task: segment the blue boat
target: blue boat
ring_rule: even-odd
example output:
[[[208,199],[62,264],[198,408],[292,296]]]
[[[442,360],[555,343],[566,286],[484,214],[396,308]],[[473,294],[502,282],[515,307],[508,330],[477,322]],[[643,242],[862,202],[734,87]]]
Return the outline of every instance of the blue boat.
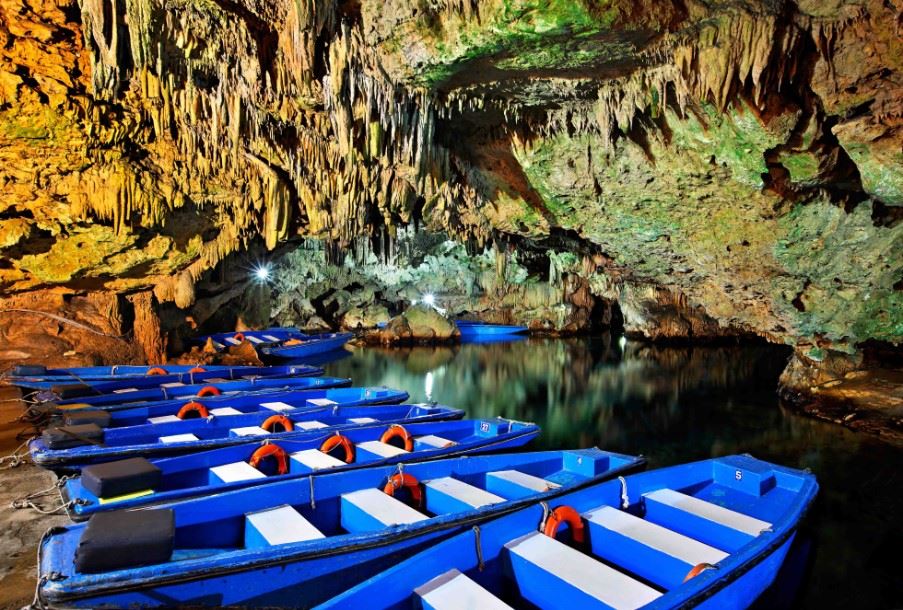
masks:
[[[212,339],[215,348],[220,350],[230,346],[240,345],[244,341],[248,341],[255,345],[276,344],[292,339],[306,339],[311,337],[297,328],[270,327],[262,330],[251,330],[217,333],[199,336],[195,341],[202,344]]]
[[[340,349],[353,337],[353,333],[328,333],[330,334],[312,335],[303,339],[291,339],[276,346],[261,347],[260,352],[265,355],[278,358],[295,359],[306,358]]]
[[[347,379],[341,378],[299,377],[276,378],[255,378],[232,381],[221,381],[209,380],[205,383],[189,385],[185,384],[169,385],[160,388],[140,389],[128,387],[116,390],[112,393],[66,398],[60,398],[58,392],[46,391],[39,393],[36,397],[38,401],[51,402],[58,406],[85,405],[94,407],[163,401],[172,399],[211,396],[280,389],[287,390],[301,390],[317,387],[347,384]]]
[[[172,503],[148,510],[127,510],[93,515],[88,522],[53,529],[40,541],[38,603],[69,608],[209,606],[271,607],[310,607],[450,535],[474,527],[487,519],[641,467],[642,459],[595,450],[584,450],[468,457],[363,469],[291,480]]]
[[[237,380],[260,377],[276,378],[281,377],[306,376],[321,374],[322,370],[316,367],[304,365],[294,366],[246,366],[221,368],[209,370],[202,366],[193,367],[187,371],[169,373],[164,367],[155,367],[153,374],[141,376],[133,375],[114,378],[80,380],[70,376],[64,382],[39,378],[18,378],[9,382],[14,385],[22,388],[38,390],[50,390],[57,386],[69,387],[72,394],[79,393],[87,394],[110,393],[124,388],[143,389],[167,386],[204,383],[209,380]]]
[[[537,436],[540,429],[534,424],[496,419],[492,420],[468,420],[370,426],[345,430],[339,435],[332,433],[308,437],[235,446],[168,458],[134,458],[85,467],[80,476],[65,480],[61,492],[70,515],[75,520],[82,520],[97,512],[157,504],[190,497],[205,496],[244,487],[268,484],[294,478],[327,474],[359,468],[504,450],[522,446]]]
[[[200,417],[223,417],[262,412],[286,412],[299,409],[303,409],[370,404],[398,404],[409,398],[408,392],[382,387],[338,387],[349,384],[350,379],[322,377],[316,379],[324,383],[315,389],[297,390],[277,392],[261,392],[226,395],[188,400],[184,399],[160,401],[137,405],[119,405],[107,406],[100,409],[85,408],[61,410],[57,412],[61,421],[66,425],[76,425],[82,423],[94,423],[103,428],[113,428],[175,421]]]
[[[744,456],[730,456],[638,474],[565,495],[544,506],[535,505],[446,540],[334,598],[318,608],[523,608],[642,608],[646,610],[680,608],[736,609],[749,607],[775,578],[789,549],[800,520],[816,496],[818,486],[813,475]]]
[[[194,419],[105,430],[93,424],[45,428],[41,436],[30,441],[28,445],[30,454],[36,465],[58,471],[77,469],[87,464],[105,462],[127,457],[177,455],[267,439],[272,441],[338,431],[352,427],[385,423],[400,423],[463,418],[464,411],[439,405],[403,404],[404,405],[334,407],[273,414],[259,413],[219,418]]]
[[[473,337],[480,337],[500,335],[514,335],[527,332],[528,328],[524,326],[507,325],[483,323],[479,321],[461,320],[456,320],[455,322],[461,334],[462,339]]]
[[[114,380],[123,378],[148,376],[155,369],[160,369],[166,374],[188,373],[192,369],[200,365],[179,365],[166,364],[162,365],[126,365],[98,366],[63,368],[47,368],[41,365],[17,365],[8,373],[2,375],[2,381],[17,386],[19,381],[43,381],[60,383],[105,380]],[[224,365],[203,365],[204,369],[208,371],[238,369],[244,368]]]

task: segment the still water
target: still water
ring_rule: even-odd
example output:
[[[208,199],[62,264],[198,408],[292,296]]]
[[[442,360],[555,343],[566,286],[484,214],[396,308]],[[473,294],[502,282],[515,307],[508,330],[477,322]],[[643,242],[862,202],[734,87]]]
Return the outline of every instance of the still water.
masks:
[[[353,378],[356,385],[386,385],[409,391],[412,401],[435,401],[465,409],[469,417],[500,416],[539,423],[544,431],[533,447],[539,450],[593,446],[626,453],[646,455],[650,468],[741,452],[796,468],[809,468],[819,477],[820,496],[800,535],[796,562],[788,562],[787,585],[759,603],[759,608],[903,608],[899,554],[903,548],[900,523],[903,476],[903,450],[837,426],[802,417],[781,408],[774,389],[789,354],[783,349],[767,346],[729,347],[660,347],[599,337],[565,340],[539,339],[448,347],[359,348],[346,357],[326,364],[327,374]]]

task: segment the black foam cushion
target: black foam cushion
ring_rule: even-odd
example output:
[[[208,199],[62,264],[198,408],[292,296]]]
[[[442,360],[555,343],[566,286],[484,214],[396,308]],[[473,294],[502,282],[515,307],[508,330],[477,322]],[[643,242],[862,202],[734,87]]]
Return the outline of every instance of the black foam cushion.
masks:
[[[81,482],[83,487],[100,498],[110,498],[149,489],[155,489],[161,482],[161,470],[143,457],[138,457],[87,466],[81,470]]]
[[[75,555],[75,569],[81,573],[95,573],[167,562],[171,557],[174,546],[174,512],[170,509],[135,511],[117,511],[94,514],[81,535]]]
[[[13,375],[18,376],[42,376],[47,374],[47,368],[41,365],[17,365],[13,370]]]
[[[102,443],[104,437],[103,429],[93,423],[68,426],[58,426],[45,429],[42,434],[42,439],[47,446],[51,449],[63,449],[85,445],[93,444],[91,441],[98,443]]]
[[[97,393],[89,385],[77,383],[79,384],[59,384],[51,386],[51,392],[61,399],[75,398]]]
[[[65,414],[63,418],[63,423],[68,426],[92,423],[102,428],[109,427],[111,420],[111,415],[108,411],[92,410],[76,410]]]

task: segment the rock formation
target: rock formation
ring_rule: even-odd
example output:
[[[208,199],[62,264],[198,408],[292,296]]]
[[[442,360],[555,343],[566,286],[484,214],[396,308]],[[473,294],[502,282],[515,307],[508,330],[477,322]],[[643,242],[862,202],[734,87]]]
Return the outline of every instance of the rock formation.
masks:
[[[288,252],[304,238],[322,239],[333,252],[345,252],[360,235],[385,246],[405,226],[424,226],[480,250],[484,247],[567,254],[569,303],[590,298],[619,302],[629,332],[668,338],[754,334],[795,347],[799,356],[817,363],[831,353],[858,358],[864,345],[899,346],[903,335],[903,10],[900,0],[711,1],[707,0],[361,0],[357,2],[317,0],[0,0],[0,271],[1,309],[25,297],[54,312],[59,298],[108,299],[127,314],[143,353],[156,357],[164,347],[158,329],[182,323],[189,307],[238,298],[246,287],[226,282],[222,260],[256,247]]]

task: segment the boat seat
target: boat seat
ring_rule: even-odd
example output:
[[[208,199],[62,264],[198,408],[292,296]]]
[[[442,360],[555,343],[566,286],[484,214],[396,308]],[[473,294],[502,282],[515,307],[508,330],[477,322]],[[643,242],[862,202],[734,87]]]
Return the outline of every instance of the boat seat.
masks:
[[[189,433],[171,435],[159,437],[159,441],[163,443],[174,443],[201,440],[193,434]]]
[[[302,515],[290,505],[284,505],[278,507],[246,514],[245,541],[245,548],[249,549],[325,538],[324,534],[320,531]]]
[[[205,380],[205,383],[226,383],[230,381],[230,380],[223,378],[209,378]]]
[[[178,416],[170,414],[170,415],[151,417],[147,419],[147,423],[152,424],[158,424],[176,422],[182,421]]]
[[[254,374],[250,375],[242,375],[241,378],[248,381],[255,381],[261,378],[261,376],[259,375]]]
[[[263,338],[266,339],[271,342],[280,342],[280,339],[274,336],[270,335],[263,335]]]
[[[358,453],[363,452],[363,455],[372,459],[382,459],[389,458],[410,453],[405,450],[396,446],[375,440],[358,443],[356,447]]]
[[[118,394],[134,392],[138,392],[138,388],[121,388],[123,389],[119,389],[113,390],[113,393]]]
[[[233,437],[264,435],[270,434],[271,433],[259,426],[247,426],[245,427],[235,428],[229,430],[229,436]]]
[[[233,345],[240,345],[241,341],[238,340],[233,337],[226,337],[224,340],[229,343]]]
[[[249,340],[253,343],[255,344],[259,344],[264,342],[264,340],[252,335],[248,335],[247,338]]]
[[[81,470],[81,483],[84,489],[92,493],[99,498],[111,498],[143,491],[155,489],[160,483],[162,479],[162,473],[160,469],[143,457],[138,457],[97,464],[88,465]]]
[[[357,424],[363,424],[376,423],[378,420],[368,417],[357,417],[353,418],[349,418],[348,421]]]
[[[214,346],[218,349],[222,349],[226,346],[224,344],[214,341]]]
[[[426,490],[426,507],[429,513],[441,514],[467,511],[485,506],[504,502],[506,499],[480,488],[451,477],[443,477],[424,482]]]
[[[376,531],[390,526],[415,523],[427,519],[427,516],[412,508],[394,497],[388,495],[380,489],[369,488],[341,495],[341,526],[350,533]]]
[[[314,471],[329,469],[346,465],[344,462],[326,453],[322,452],[317,449],[309,449],[291,453],[290,473],[306,473]]]
[[[670,589],[680,585],[693,567],[701,563],[715,564],[728,557],[727,553],[694,539],[610,506],[603,506],[583,514],[587,524],[594,554],[631,572],[659,586]]]
[[[83,409],[64,414],[63,419],[64,425],[69,426],[80,425],[92,423],[101,428],[105,428],[109,427],[112,419],[110,412],[99,410],[91,410]]]
[[[319,421],[311,420],[307,421],[294,422],[294,426],[301,429],[306,430],[312,430],[330,427],[328,425]]]
[[[435,610],[454,610],[469,609],[492,610],[511,610],[511,607],[474,581],[455,568],[414,589],[414,593],[418,596],[424,609]]]
[[[274,411],[281,412],[296,409],[293,406],[283,402],[267,402],[259,404],[263,408]]]
[[[671,489],[661,489],[644,495],[647,519],[720,549],[733,552],[772,526],[770,523],[718,505]]]
[[[230,483],[249,480],[266,478],[266,475],[256,468],[243,461],[216,466],[209,469],[209,484],[213,485],[225,483]]]
[[[600,607],[618,610],[632,610],[653,602],[662,595],[659,591],[565,544],[537,532],[533,532],[505,545],[509,555],[513,576],[524,599],[539,607],[568,607],[581,608]]]
[[[74,568],[82,574],[99,573],[146,565],[167,563],[171,559],[174,547],[175,533],[175,520],[173,509],[154,509],[138,511],[120,510],[93,514],[82,532],[74,556]]]
[[[456,442],[446,439],[436,435],[423,435],[415,438],[415,445],[424,445],[429,448],[445,448],[453,446],[457,444]]]
[[[337,402],[329,399],[323,398],[313,398],[305,400],[306,404],[318,407],[327,407],[338,406]]]
[[[229,407],[222,407],[209,410],[209,414],[216,416],[221,416],[242,415],[243,413],[235,408]]]
[[[166,388],[181,387],[187,385],[181,382],[169,382],[171,383],[166,383],[160,384],[160,387]]]
[[[512,499],[521,498],[556,489],[560,487],[558,484],[532,475],[515,470],[492,471],[486,474],[486,489]]]

